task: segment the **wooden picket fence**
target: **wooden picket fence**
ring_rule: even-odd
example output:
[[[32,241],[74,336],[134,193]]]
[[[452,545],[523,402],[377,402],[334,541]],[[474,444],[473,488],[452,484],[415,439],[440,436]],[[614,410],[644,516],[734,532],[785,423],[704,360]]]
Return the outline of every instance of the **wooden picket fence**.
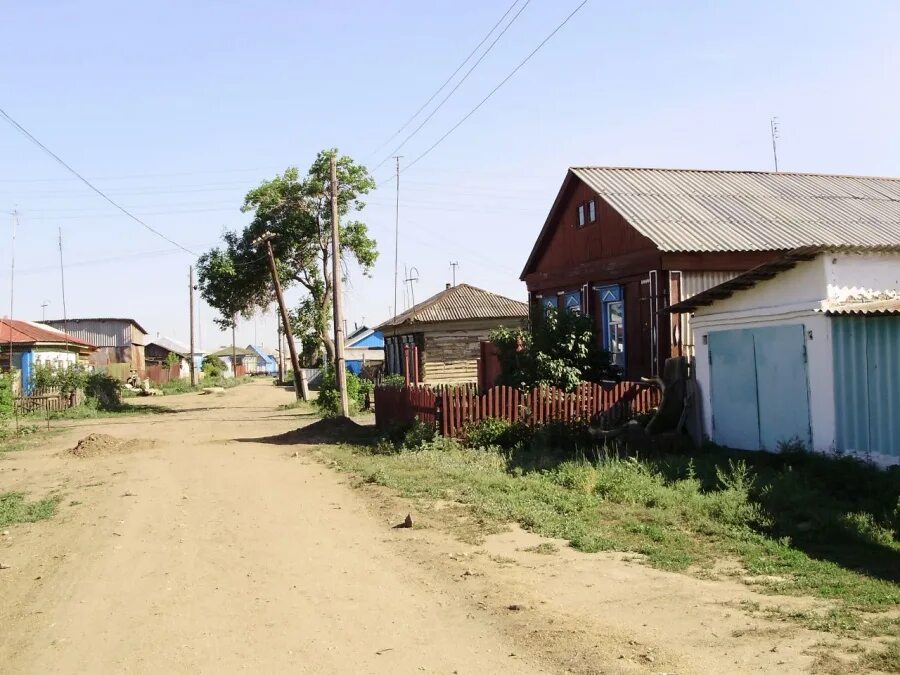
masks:
[[[380,427],[408,423],[417,418],[422,421],[435,423],[442,435],[453,438],[461,435],[466,427],[487,418],[538,425],[553,421],[595,420],[599,417],[608,426],[628,418],[631,414],[648,412],[659,406],[660,392],[658,388],[645,382],[581,383],[572,393],[551,387],[539,387],[525,393],[512,387],[496,386],[479,395],[476,385],[447,386],[434,389],[428,386],[392,387],[376,387],[375,396],[376,424]]]
[[[29,395],[14,397],[15,414],[45,413],[62,411],[75,407],[81,403],[81,392],[62,393],[58,390],[46,388],[32,391]]]

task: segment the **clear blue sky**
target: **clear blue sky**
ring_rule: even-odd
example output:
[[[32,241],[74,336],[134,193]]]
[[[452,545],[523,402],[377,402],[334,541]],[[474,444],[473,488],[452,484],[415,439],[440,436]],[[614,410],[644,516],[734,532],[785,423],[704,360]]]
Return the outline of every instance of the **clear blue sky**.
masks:
[[[523,300],[526,292],[517,277],[568,166],[585,164],[770,170],[769,117],[781,118],[780,163],[783,170],[900,176],[900,4],[893,2],[618,2],[592,1],[470,120],[401,178],[401,263],[418,267],[417,301],[439,290],[450,277],[449,261],[459,261],[458,279]],[[307,167],[318,149],[333,146],[374,167],[394,146],[372,154],[436,89],[509,6],[511,0],[361,2],[141,2],[5,2],[0,57],[0,106],[97,185],[163,232],[199,253],[214,244],[224,228],[240,228],[248,219],[238,210],[247,189],[291,165]],[[152,332],[187,340],[186,277],[192,258],[128,220],[78,182],[4,122],[0,121],[0,206],[20,213],[16,255],[15,316],[39,319],[42,301],[49,300],[48,317],[62,314],[56,232],[64,230],[68,316],[132,316]],[[579,1],[533,0],[487,57],[442,109],[401,152],[409,161],[430,145],[493,88]],[[362,214],[383,251],[371,280],[354,273],[347,298],[349,321],[373,324],[387,317],[393,294],[393,186],[386,182]],[[9,313],[10,216],[4,214],[0,247],[0,316]],[[239,343],[275,341],[273,313],[239,325]],[[213,327],[211,309],[201,306],[202,346],[211,350],[229,341]],[[379,179],[390,174],[390,162],[374,173]]]

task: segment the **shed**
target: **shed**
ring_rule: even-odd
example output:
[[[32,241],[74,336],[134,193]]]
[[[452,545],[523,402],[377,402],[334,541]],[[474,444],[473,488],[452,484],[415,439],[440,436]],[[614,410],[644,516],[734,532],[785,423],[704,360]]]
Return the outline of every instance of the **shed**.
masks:
[[[385,374],[405,374],[404,347],[414,347],[418,357],[419,381],[430,384],[450,384],[477,381],[480,342],[488,339],[490,331],[498,327],[523,327],[527,322],[528,308],[526,303],[495,294],[467,284],[448,285],[444,290],[375,328],[385,336]]]
[[[129,368],[143,373],[145,366],[145,346],[148,332],[132,318],[123,318],[100,317],[101,318],[83,318],[47,320],[41,322],[87,343],[96,345],[97,349],[91,356],[91,365],[101,367],[113,364],[125,364]]]
[[[672,322],[666,308],[795,249],[810,246],[842,246],[889,247],[900,241],[900,179],[816,174],[583,166],[569,169],[520,276],[527,286],[533,312],[546,305],[583,312],[594,319],[598,339],[629,379],[659,374],[666,357],[692,355],[696,347],[689,316]]]
[[[271,351],[260,345],[248,345],[247,349],[254,353],[256,357],[255,360],[251,357],[244,360],[245,370],[246,374],[267,375],[275,375],[278,371],[277,359]]]
[[[778,451],[785,444],[797,443],[820,452],[840,451],[871,459],[880,465],[900,464],[900,351],[900,242],[893,251],[814,249],[796,250],[671,307],[670,311],[691,313],[697,340],[696,370],[705,433],[716,443],[737,449]]]
[[[157,334],[157,337],[149,341],[145,346],[145,360],[147,365],[166,365],[172,353],[179,359],[179,365],[183,372],[187,372],[189,369],[190,348],[189,347],[169,338]]]

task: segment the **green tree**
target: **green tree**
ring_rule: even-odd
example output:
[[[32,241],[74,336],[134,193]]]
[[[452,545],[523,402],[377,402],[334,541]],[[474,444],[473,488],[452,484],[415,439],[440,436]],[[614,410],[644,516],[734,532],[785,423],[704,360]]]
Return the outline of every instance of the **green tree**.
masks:
[[[598,346],[591,319],[576,313],[548,308],[531,330],[499,328],[491,332],[491,340],[497,348],[502,370],[499,383],[527,390],[538,385],[554,386],[570,392],[582,381],[594,381],[612,376],[608,371],[610,361],[609,354]]]
[[[172,368],[181,363],[181,357],[177,354],[171,351],[167,356],[165,361],[168,368]]]
[[[268,230],[276,235],[272,242],[277,272],[283,288],[302,287],[306,296],[292,315],[292,330],[301,336],[310,335],[325,348],[330,361],[334,359],[334,345],[329,333],[333,296],[331,261],[332,230],[330,200],[330,158],[337,155],[338,209],[341,228],[341,254],[344,272],[349,261],[357,261],[364,274],[369,274],[377,258],[376,242],[369,236],[366,224],[351,217],[366,206],[360,198],[376,186],[365,167],[356,163],[349,156],[339,156],[336,148],[320,151],[304,177],[297,168],[289,168],[271,180],[265,181],[246,195],[242,211],[254,214],[251,223],[241,232],[228,232],[223,237],[224,247],[213,249],[202,256],[198,264],[198,277],[203,298],[220,313],[219,326],[230,327],[236,315],[250,316],[256,309],[267,307],[274,300],[274,291],[265,257],[252,242]]]
[[[203,373],[209,377],[220,377],[225,373],[226,369],[225,365],[221,358],[217,357],[208,357],[203,358],[201,369]]]

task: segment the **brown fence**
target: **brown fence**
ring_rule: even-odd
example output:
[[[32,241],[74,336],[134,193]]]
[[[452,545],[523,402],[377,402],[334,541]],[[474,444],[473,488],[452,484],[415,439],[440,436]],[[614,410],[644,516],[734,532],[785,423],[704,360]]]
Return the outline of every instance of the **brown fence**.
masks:
[[[80,396],[79,392],[63,393],[53,389],[33,390],[28,396],[22,396],[14,398],[15,412],[20,415],[39,412],[43,413],[60,411],[75,407],[80,403]]]
[[[530,424],[541,424],[553,421],[589,420],[598,416],[604,416],[607,422],[614,423],[627,417],[629,413],[648,412],[659,405],[660,393],[657,387],[641,382],[603,383],[582,383],[572,393],[549,387],[539,387],[527,392],[504,386],[493,387],[480,395],[474,385],[466,385],[433,389],[429,387],[377,387],[375,391],[376,422],[380,427],[411,422],[417,417],[423,421],[436,423],[443,436],[458,437],[466,426],[487,418],[494,418]]]
[[[437,393],[432,388],[425,386],[406,386],[402,387],[378,386],[375,390],[375,407],[376,425],[381,428],[396,424],[408,424],[417,418],[423,421],[433,423],[437,421]]]
[[[149,379],[154,385],[162,385],[181,377],[181,366],[177,364],[170,367],[164,364],[153,364],[147,366],[145,372],[145,377]]]

